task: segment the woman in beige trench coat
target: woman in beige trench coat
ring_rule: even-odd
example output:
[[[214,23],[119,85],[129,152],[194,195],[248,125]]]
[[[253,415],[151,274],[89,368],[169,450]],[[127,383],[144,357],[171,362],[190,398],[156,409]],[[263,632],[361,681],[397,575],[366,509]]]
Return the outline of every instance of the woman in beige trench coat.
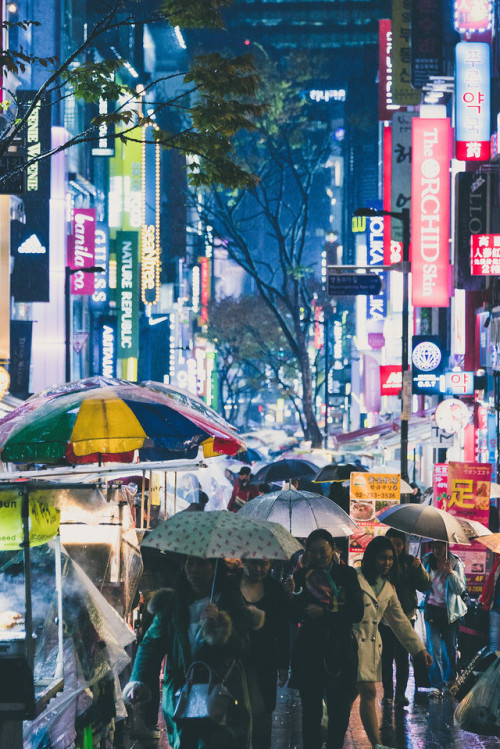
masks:
[[[358,667],[357,684],[360,697],[360,716],[365,730],[374,749],[385,749],[381,743],[376,708],[376,682],[381,681],[381,664],[382,642],[378,627],[382,619],[389,625],[400,642],[412,654],[424,657],[427,668],[432,664],[432,659],[421,640],[415,632],[402,609],[394,587],[386,578],[394,562],[394,549],[391,541],[383,536],[377,536],[369,543],[365,551],[361,567],[358,574],[364,600],[364,616],[360,623],[352,626],[358,645]]]

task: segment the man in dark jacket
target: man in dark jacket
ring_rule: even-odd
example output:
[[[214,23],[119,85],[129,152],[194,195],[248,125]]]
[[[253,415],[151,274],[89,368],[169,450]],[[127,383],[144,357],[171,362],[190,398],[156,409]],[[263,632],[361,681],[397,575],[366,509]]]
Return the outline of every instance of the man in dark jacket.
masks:
[[[254,498],[259,494],[259,490],[258,486],[250,484],[250,481],[252,477],[251,470],[247,465],[241,468],[233,486],[232,494],[228,504],[228,510],[232,512],[236,512],[248,501]]]

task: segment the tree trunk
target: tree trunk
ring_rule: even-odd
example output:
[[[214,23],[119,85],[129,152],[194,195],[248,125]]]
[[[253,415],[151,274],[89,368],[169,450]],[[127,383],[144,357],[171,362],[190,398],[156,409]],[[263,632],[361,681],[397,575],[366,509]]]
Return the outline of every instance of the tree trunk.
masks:
[[[322,446],[323,442],[323,436],[318,426],[314,412],[313,395],[312,376],[307,348],[301,340],[299,358],[299,363],[302,379],[302,401],[303,411],[308,433],[305,437],[311,440],[311,447],[317,448]]]

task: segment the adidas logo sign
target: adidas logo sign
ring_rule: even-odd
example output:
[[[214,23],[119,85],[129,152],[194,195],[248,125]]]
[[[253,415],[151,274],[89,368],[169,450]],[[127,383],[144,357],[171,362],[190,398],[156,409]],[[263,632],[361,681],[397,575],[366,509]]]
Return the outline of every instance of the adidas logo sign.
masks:
[[[47,251],[45,246],[43,246],[38,238],[35,234],[33,234],[25,240],[18,248],[18,253],[23,254],[46,254]]]

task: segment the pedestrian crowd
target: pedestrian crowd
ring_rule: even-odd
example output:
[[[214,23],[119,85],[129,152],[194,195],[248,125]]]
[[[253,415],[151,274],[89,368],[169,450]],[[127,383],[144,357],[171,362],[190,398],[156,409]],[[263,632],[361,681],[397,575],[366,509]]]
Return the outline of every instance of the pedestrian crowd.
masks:
[[[188,556],[173,586],[156,594],[149,603],[149,625],[138,646],[130,680],[123,692],[129,705],[143,705],[150,727],[155,725],[160,699],[171,749],[271,749],[272,716],[276,706],[277,686],[287,686],[299,691],[302,707],[302,741],[304,749],[342,749],[354,701],[359,697],[360,719],[373,749],[382,749],[375,686],[383,682],[383,704],[402,711],[409,703],[406,694],[411,656],[414,670],[428,674],[431,699],[440,699],[457,677],[458,622],[467,609],[464,563],[441,542],[434,541],[422,560],[409,554],[406,534],[393,529],[369,541],[358,569],[345,564],[343,539],[337,539],[320,527],[303,540],[304,551],[293,556],[287,567],[272,565],[268,559],[217,560]],[[484,606],[492,611],[492,648],[499,650],[500,589],[498,557],[484,593]],[[267,490],[252,486],[250,469],[242,469],[236,479],[228,509],[236,512],[243,504]],[[419,591],[423,596],[427,648],[415,629]],[[203,510],[205,497],[197,509]]]

